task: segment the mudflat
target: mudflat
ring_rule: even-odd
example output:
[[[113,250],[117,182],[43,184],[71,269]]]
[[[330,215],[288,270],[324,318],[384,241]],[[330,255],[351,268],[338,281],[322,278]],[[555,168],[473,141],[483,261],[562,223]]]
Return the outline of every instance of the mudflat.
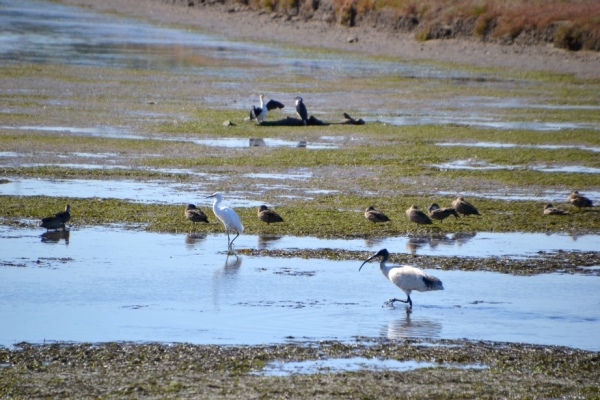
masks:
[[[148,19],[160,23],[189,25],[200,29],[233,37],[285,43],[304,46],[353,51],[369,55],[393,56],[411,60],[430,60],[471,65],[478,67],[496,67],[517,70],[536,70],[570,74],[583,79],[600,78],[600,53],[591,51],[572,51],[555,48],[551,45],[504,45],[493,43],[485,43],[478,39],[453,39],[417,41],[412,33],[393,32],[374,28],[364,25],[347,27],[317,19],[306,20],[258,10],[242,5],[218,4],[186,6],[180,3],[168,3],[158,0],[108,0],[100,2],[92,0],[62,0],[66,4],[84,6],[101,12],[111,12]]]

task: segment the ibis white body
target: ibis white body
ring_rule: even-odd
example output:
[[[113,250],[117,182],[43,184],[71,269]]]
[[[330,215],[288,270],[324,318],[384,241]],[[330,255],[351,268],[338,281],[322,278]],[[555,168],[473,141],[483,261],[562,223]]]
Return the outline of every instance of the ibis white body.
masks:
[[[409,295],[414,291],[423,292],[437,290],[444,290],[442,282],[437,278],[426,273],[421,269],[408,265],[395,266],[393,265],[388,266],[387,261],[389,257],[389,253],[387,249],[383,249],[364,261],[359,270],[369,261],[378,257],[382,257],[380,264],[380,269],[383,275],[404,292],[407,296],[407,300],[402,300],[394,298],[387,301],[386,304],[392,306],[395,301],[408,303],[412,309],[412,301]]]
[[[223,224],[226,230],[228,238],[228,249],[231,249],[233,242],[239,235],[243,233],[244,228],[238,215],[230,208],[225,206],[221,206],[222,197],[221,193],[218,192],[206,197],[209,198],[214,198],[213,207],[213,211],[215,215]],[[230,241],[229,231],[234,231],[238,234]]]

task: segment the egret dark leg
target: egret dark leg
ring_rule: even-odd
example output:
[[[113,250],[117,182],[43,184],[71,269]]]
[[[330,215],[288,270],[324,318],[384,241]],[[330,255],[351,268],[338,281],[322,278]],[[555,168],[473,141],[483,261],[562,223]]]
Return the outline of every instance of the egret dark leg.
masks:
[[[239,236],[239,232],[236,231],[236,233],[237,233],[235,237],[231,240],[230,247],[232,246],[234,240]]]

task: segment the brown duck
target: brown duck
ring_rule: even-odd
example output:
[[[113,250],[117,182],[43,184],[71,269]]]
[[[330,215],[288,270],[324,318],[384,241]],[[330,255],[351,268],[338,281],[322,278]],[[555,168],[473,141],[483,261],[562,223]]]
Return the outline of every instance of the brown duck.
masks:
[[[459,214],[457,212],[454,208],[441,208],[437,203],[433,203],[428,209],[429,215],[432,219],[442,221],[451,215],[455,215],[455,218],[459,218]]]
[[[568,198],[568,202],[573,205],[579,208],[580,209],[584,207],[593,207],[593,201],[588,198],[582,195],[577,191],[573,191],[569,196]]]
[[[432,224],[431,220],[424,212],[420,211],[416,205],[412,205],[409,209],[406,210],[406,214],[409,219],[413,222],[419,224]]]
[[[374,206],[370,206],[366,208],[364,215],[366,219],[374,223],[378,223],[392,221],[384,213],[374,208]]]
[[[206,215],[202,210],[198,208],[193,204],[188,204],[184,212],[185,217],[189,220],[194,224],[195,223],[201,222],[208,223],[208,219]]]
[[[475,206],[474,206],[466,201],[465,201],[463,197],[459,197],[454,201],[452,202],[452,206],[459,214],[468,215],[481,215]]]
[[[260,220],[267,223],[267,224],[280,222],[284,222],[283,218],[274,211],[269,209],[266,205],[262,205],[258,207],[257,215]]]
[[[552,203],[549,203],[544,206],[543,213],[546,215],[566,215],[570,214],[569,212],[559,208],[555,208]]]

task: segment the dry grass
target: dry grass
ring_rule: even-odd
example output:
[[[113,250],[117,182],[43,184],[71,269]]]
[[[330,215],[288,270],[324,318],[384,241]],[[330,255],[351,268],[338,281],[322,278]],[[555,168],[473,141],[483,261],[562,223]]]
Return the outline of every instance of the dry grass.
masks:
[[[538,41],[554,42],[556,46],[576,50],[581,49],[600,50],[600,0],[512,0],[500,2],[477,0],[456,0],[451,2],[440,0],[332,0],[338,23],[351,26],[356,20],[367,16],[371,13],[385,10],[399,16],[412,16],[418,18],[419,22],[417,32],[421,34],[441,26],[456,26],[457,22],[463,24],[467,21],[468,33],[461,29],[458,34],[468,34],[485,38],[512,42],[524,32]],[[430,33],[427,38],[440,37]],[[451,32],[451,38],[458,33]]]

